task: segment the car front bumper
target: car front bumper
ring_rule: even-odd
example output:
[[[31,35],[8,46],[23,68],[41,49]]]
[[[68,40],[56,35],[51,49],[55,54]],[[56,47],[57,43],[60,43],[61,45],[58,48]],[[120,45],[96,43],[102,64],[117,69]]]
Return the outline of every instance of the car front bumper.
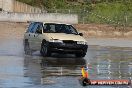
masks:
[[[49,50],[52,52],[65,53],[86,53],[87,51],[88,45],[76,44],[69,44],[61,43],[57,43],[49,42]]]

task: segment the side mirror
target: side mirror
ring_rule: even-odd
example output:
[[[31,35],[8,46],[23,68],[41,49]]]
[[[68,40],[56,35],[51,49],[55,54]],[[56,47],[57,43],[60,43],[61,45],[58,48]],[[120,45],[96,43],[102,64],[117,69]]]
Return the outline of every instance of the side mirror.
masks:
[[[83,33],[79,33],[80,36],[83,36]]]

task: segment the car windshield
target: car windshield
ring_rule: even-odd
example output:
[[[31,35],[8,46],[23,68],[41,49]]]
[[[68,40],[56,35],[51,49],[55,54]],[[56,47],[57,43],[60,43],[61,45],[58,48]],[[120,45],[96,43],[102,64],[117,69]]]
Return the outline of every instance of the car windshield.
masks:
[[[50,23],[46,24],[45,23],[43,32],[46,33],[60,33],[73,34],[78,34],[77,30],[71,25],[61,24],[48,24]]]

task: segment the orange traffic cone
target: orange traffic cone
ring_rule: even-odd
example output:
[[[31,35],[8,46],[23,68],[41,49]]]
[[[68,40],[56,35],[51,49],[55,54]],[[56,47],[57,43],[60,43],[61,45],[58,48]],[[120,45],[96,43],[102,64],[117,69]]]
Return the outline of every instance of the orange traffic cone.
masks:
[[[83,66],[81,73],[82,71],[82,77],[87,78],[88,78],[89,74],[88,76],[88,71],[89,70],[85,71]]]
[[[82,72],[82,76],[79,80],[80,84],[84,86],[92,84],[91,83],[89,77],[88,79],[89,74],[88,76],[88,70],[86,71],[85,72],[84,67],[82,67],[82,71],[80,72]]]
[[[82,77],[86,78],[85,77],[85,74],[84,67],[82,67],[81,74],[82,72]]]
[[[86,71],[85,74],[85,78],[88,78],[89,74],[88,76],[88,71]]]

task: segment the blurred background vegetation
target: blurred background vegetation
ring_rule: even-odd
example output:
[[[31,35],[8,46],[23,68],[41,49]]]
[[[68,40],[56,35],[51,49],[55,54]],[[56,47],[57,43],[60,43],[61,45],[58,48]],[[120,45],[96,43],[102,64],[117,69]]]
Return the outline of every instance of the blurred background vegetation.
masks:
[[[41,9],[46,11],[49,12],[66,13],[74,13],[79,15],[79,22],[84,23],[103,23],[112,24],[116,24],[124,26],[132,26],[132,0],[16,0],[18,1],[26,3],[33,6],[41,8]]]

